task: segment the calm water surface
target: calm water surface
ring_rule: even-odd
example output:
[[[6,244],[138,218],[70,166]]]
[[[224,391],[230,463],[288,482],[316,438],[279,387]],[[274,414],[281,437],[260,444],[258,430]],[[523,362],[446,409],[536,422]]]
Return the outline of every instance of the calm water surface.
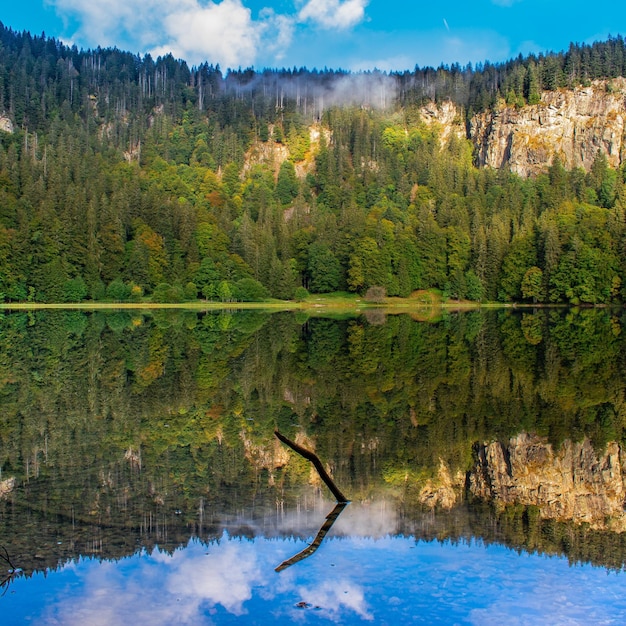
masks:
[[[619,311],[457,313],[429,319],[379,315],[335,320],[262,313],[5,313],[0,323],[0,547],[1,623],[75,624],[164,623],[197,624],[333,623],[550,624],[623,623],[626,615],[625,547],[623,509],[622,444],[626,425],[623,320]],[[351,501],[307,554],[336,503],[311,466],[273,437],[276,428],[317,453]],[[477,478],[492,470],[494,444],[502,444],[508,490],[476,491]],[[560,488],[560,508],[538,496],[532,477]],[[528,476],[517,478],[512,440],[526,445]],[[568,507],[587,483],[594,492],[584,509]],[[557,478],[576,450],[574,481]]]

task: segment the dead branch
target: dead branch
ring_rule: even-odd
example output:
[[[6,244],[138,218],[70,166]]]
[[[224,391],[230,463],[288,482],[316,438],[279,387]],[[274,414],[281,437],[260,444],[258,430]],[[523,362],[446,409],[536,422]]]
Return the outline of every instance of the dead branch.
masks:
[[[277,438],[303,457],[312,462],[321,478],[331,491],[339,503],[348,503],[349,501],[336,485],[330,476],[326,471],[322,463],[315,453],[293,442],[276,430],[275,434]]]
[[[304,559],[312,555],[320,546],[324,538],[348,503],[346,502],[338,502],[332,511],[328,515],[324,523],[318,532],[313,542],[300,552],[294,556],[280,564],[275,570],[277,573]]]

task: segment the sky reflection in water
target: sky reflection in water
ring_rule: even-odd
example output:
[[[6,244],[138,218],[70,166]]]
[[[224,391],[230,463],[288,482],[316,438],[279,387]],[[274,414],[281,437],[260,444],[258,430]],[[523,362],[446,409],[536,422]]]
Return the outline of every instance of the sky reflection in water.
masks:
[[[480,537],[503,540],[619,566],[626,562],[624,537],[608,531],[588,534],[572,523],[542,524],[534,512],[463,501],[449,513],[422,511],[416,500],[424,476],[433,476],[443,458],[452,471],[467,472],[472,442],[500,441],[502,432],[517,436],[516,415],[560,436],[579,428],[581,415],[595,416],[589,432],[605,438],[622,431],[620,404],[625,382],[620,360],[625,348],[612,316],[591,310],[559,317],[531,316],[547,333],[538,347],[527,342],[523,317],[453,317],[444,324],[419,325],[409,318],[394,318],[384,326],[310,319],[303,342],[301,324],[273,317],[271,334],[256,318],[210,318],[171,325],[171,338],[154,320],[128,317],[123,331],[119,318],[32,316],[33,326],[23,317],[7,316],[4,348],[8,429],[2,433],[3,475],[16,480],[2,503],[0,541],[17,565],[28,572],[79,554],[129,555],[140,546],[185,547],[172,554],[156,550],[104,563],[83,557],[45,575],[13,579],[0,601],[0,625],[13,624],[244,624],[625,624],[626,575],[587,565],[570,567],[567,559],[519,553],[496,544],[415,541],[412,537]],[[305,436],[310,428],[316,449],[325,452],[341,487],[356,500],[343,511],[316,553],[278,573],[274,569],[304,549],[334,506],[298,463],[289,460],[271,486],[261,467],[282,468],[284,451],[273,438],[273,408],[279,398],[286,398],[278,419],[294,431],[302,402],[317,420],[302,427]],[[622,487],[622,462],[611,465],[611,481],[604,482],[608,467],[590,452],[571,475],[586,476],[586,495],[600,514]],[[142,360],[144,371],[162,375],[139,393],[136,376],[117,376],[126,366],[120,355],[179,354],[184,337],[190,356],[204,345],[203,361],[191,356],[187,365]],[[350,360],[352,331],[364,347],[353,368],[336,369]],[[508,396],[511,381],[536,381],[519,397]],[[233,364],[214,371],[215,350]],[[205,382],[221,392],[205,401]],[[452,384],[447,372],[467,371]],[[487,343],[479,350],[472,347],[477,335]],[[406,413],[415,402],[417,408],[409,423]],[[563,489],[565,501],[579,492]]]
[[[166,624],[367,623],[576,624],[623,623],[626,607],[624,574],[586,565],[570,567],[566,559],[518,553],[502,546],[481,543],[417,542],[409,537],[340,535],[347,529],[359,527],[361,513],[350,511],[332,531],[314,555],[277,574],[274,570],[278,565],[308,545],[302,539],[257,537],[253,539],[230,537],[226,531],[219,540],[207,544],[195,539],[172,555],[157,550],[112,562],[82,559],[47,575],[15,580],[0,602],[4,623],[83,624]]]

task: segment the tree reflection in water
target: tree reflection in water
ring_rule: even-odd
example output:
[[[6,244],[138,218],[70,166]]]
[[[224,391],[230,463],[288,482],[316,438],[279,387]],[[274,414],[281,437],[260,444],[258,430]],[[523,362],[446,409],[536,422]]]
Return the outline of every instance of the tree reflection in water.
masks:
[[[317,527],[331,505],[322,501],[308,462],[287,453],[274,437],[275,429],[312,445],[353,500],[350,511],[384,502],[382,536],[504,545],[531,553],[565,555],[571,563],[585,562],[620,571],[626,561],[626,543],[619,516],[603,505],[624,490],[622,443],[626,424],[624,408],[626,338],[620,313],[606,309],[473,312],[433,316],[428,322],[388,314],[384,323],[370,324],[365,318],[323,319],[290,314],[165,312],[56,312],[6,313],[0,321],[0,535],[12,556],[17,554],[25,575],[52,571],[84,556],[111,561],[135,554],[174,553],[193,538],[217,542],[226,529],[230,537],[296,537],[301,541],[322,532],[333,516]],[[568,459],[567,450],[583,449],[586,466],[572,470],[592,485],[601,519],[581,525],[564,517],[548,517],[540,502],[515,499],[523,491],[518,466],[545,482],[552,474],[548,459]],[[469,490],[470,478],[478,466],[491,483],[508,490],[506,500],[494,489]],[[511,462],[512,441],[527,441],[535,450],[527,464]],[[332,536],[343,536],[346,511],[333,527]],[[486,465],[490,451],[503,457],[500,464]]]

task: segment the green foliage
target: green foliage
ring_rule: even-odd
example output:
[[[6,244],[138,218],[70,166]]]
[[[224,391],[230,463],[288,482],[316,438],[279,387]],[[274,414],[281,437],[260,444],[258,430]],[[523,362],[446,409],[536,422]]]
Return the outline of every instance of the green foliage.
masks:
[[[468,299],[474,301],[481,301],[484,296],[484,289],[482,283],[473,270],[468,270],[465,276],[465,283],[466,287],[465,294]]]
[[[233,290],[230,283],[224,280],[219,283],[217,289],[217,294],[216,294],[220,301],[225,302],[229,302],[233,301]]]
[[[298,284],[317,294],[343,289],[364,294],[371,286],[383,286],[389,295],[406,297],[418,289],[442,289],[447,297],[514,302],[528,298],[561,303],[608,303],[622,298],[626,283],[624,171],[613,170],[600,150],[589,172],[567,171],[557,157],[545,173],[525,182],[510,173],[476,169],[468,141],[453,135],[443,143],[439,127],[420,118],[424,100],[453,101],[467,116],[457,120],[461,126],[476,112],[506,102],[508,106],[539,103],[543,90],[566,88],[597,79],[614,79],[626,72],[626,47],[621,37],[588,45],[573,45],[566,51],[476,67],[425,68],[386,77],[399,98],[381,93],[379,84],[351,106],[327,108],[319,120],[319,91],[351,77],[346,72],[241,71],[224,74],[216,67],[191,68],[170,56],[154,60],[116,50],[80,51],[50,40],[0,28],[0,112],[6,112],[17,132],[0,134],[0,291],[6,301],[140,300],[144,297],[193,299],[197,297],[231,301],[238,281],[252,278],[277,298],[292,298]],[[256,160],[249,150],[257,139],[284,143],[290,157],[276,170],[265,157]],[[543,290],[525,298],[521,289],[525,275],[534,266],[543,272]],[[294,163],[307,174],[299,180]],[[364,73],[358,80],[378,80]],[[120,283],[136,291],[126,294]]]
[[[294,293],[294,298],[297,302],[301,302],[306,300],[309,296],[309,291],[304,287],[301,286],[297,287]]]
[[[130,294],[130,289],[121,279],[116,279],[109,284],[106,290],[106,296],[107,298],[116,302],[124,302],[129,298]]]
[[[70,280],[64,284],[63,291],[61,298],[61,302],[79,302],[85,299],[88,294],[88,288],[81,276]]]
[[[308,249],[308,258],[307,271],[309,279],[308,283],[310,291],[314,293],[329,293],[338,290],[341,284],[341,266],[339,261],[327,245],[315,241]]]
[[[154,288],[152,295],[152,301],[156,303],[173,303],[185,301],[185,293],[183,289],[180,285],[175,285],[173,286],[167,283],[160,283]]]
[[[283,206],[288,206],[298,194],[299,186],[294,166],[290,161],[284,161],[281,165],[278,176],[276,187],[276,194],[279,201]]]
[[[545,291],[544,286],[543,273],[541,269],[535,266],[533,266],[526,271],[521,283],[521,287],[522,297],[526,299],[532,299],[534,303],[539,302],[543,302],[545,299]]]
[[[184,289],[184,296],[185,300],[192,301],[197,299],[198,293],[198,289],[196,284],[190,281],[185,284]]]
[[[510,245],[507,253],[503,260],[501,272],[499,295],[499,299],[505,301],[518,301],[522,297],[526,298],[530,296],[523,295],[522,283],[525,275],[530,267],[536,267],[537,259],[537,251],[536,244],[532,235],[526,234],[521,234],[513,239]]]
[[[289,149],[291,161],[296,162],[303,161],[310,149],[310,136],[309,129],[304,125],[298,130],[295,125],[292,125],[289,131],[287,142],[287,145]]]
[[[251,278],[243,278],[235,283],[234,290],[234,295],[235,299],[245,302],[259,302],[268,299],[270,295],[269,291],[259,282]]]

